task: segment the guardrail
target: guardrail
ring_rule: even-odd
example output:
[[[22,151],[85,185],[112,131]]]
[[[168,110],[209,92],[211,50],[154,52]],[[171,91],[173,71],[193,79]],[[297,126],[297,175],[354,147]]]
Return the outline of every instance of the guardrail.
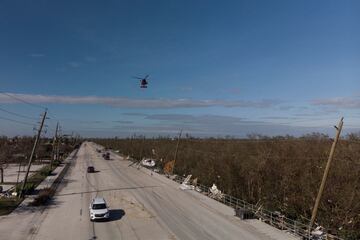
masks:
[[[321,230],[325,233],[318,236],[310,233],[320,226],[315,224],[310,231],[309,226],[310,220],[305,218],[303,222],[298,221],[288,218],[279,212],[275,211],[270,211],[227,194],[222,193],[220,197],[211,196],[210,187],[201,184],[197,184],[194,190],[199,192],[235,209],[241,208],[247,210],[251,212],[258,218],[262,221],[276,228],[287,232],[298,237],[300,237],[304,240],[345,240],[341,238],[330,234],[327,234],[325,230]],[[176,176],[173,180],[181,184],[185,178],[180,176]]]
[[[61,182],[63,178],[67,172],[71,165],[72,164],[74,164],[72,160],[75,158],[78,152],[78,149],[76,149],[65,159],[64,163],[65,165],[64,167],[54,181],[51,186],[52,189],[55,191]]]

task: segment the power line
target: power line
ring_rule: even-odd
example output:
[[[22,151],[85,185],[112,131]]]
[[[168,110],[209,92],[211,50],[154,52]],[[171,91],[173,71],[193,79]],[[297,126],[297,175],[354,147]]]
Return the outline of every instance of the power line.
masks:
[[[5,120],[12,122],[13,122],[26,125],[34,126],[36,124],[33,124],[25,122],[12,119],[4,117],[0,117],[0,119]]]
[[[24,103],[34,107],[37,107],[43,109],[47,109],[47,108],[38,104],[35,104],[27,101],[15,96],[5,92],[0,91],[0,94],[2,94],[17,100]]]
[[[0,111],[2,111],[12,115],[28,119],[37,120],[39,119],[36,118],[27,116],[20,114],[4,109],[0,107]]]

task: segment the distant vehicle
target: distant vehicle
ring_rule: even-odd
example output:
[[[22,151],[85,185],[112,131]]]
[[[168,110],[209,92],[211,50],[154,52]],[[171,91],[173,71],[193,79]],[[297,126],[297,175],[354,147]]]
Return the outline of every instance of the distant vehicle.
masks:
[[[133,77],[140,80],[140,88],[147,88],[148,83],[147,78],[148,80],[149,75],[144,76],[146,77]]]
[[[94,167],[92,166],[88,166],[87,171],[89,173],[94,173],[95,171]]]
[[[110,154],[111,153],[107,152],[102,155],[105,160],[110,160]]]
[[[90,219],[91,221],[95,220],[104,219],[108,219],[110,216],[110,212],[104,198],[100,197],[95,197],[90,204],[89,208],[90,214]]]

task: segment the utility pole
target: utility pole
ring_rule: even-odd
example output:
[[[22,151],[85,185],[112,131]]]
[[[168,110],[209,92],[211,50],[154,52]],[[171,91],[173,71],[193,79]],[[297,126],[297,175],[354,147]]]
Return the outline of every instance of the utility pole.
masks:
[[[23,158],[20,158],[18,170],[17,178],[16,185],[18,184],[19,180],[20,173],[22,161],[21,159]],[[24,156],[26,162],[27,157],[28,156]]]
[[[315,203],[312,213],[312,215],[309,227],[309,235],[316,218],[318,209],[322,195],[325,185],[328,175],[330,167],[334,154],[337,143],[339,139],[343,124],[343,117],[342,117],[339,122],[338,126],[333,126],[336,128],[337,132],[336,131],[336,136],[332,145],[328,159],[324,172],[322,180],[318,193]]]
[[[174,169],[177,158],[177,155],[179,146],[182,133],[182,129],[181,128],[178,138],[176,148],[174,157],[174,161],[171,173],[173,174]]]
[[[145,142],[145,136],[144,134],[141,144],[141,148],[139,149],[141,149],[140,153],[140,157],[139,162],[142,160],[143,150]]]
[[[56,155],[56,160],[59,161],[59,158],[60,144],[62,136],[61,126],[59,126],[58,131],[60,131],[60,138],[59,136],[57,140]]]
[[[2,164],[0,167],[0,172],[1,178],[0,183],[3,183],[4,182],[4,178],[3,174],[4,176]]]
[[[56,160],[59,161],[59,152],[60,148],[61,136],[58,138],[56,152]]]
[[[53,162],[55,159],[55,145],[57,141],[57,135],[59,124],[59,122],[57,122],[55,134],[53,139],[52,150],[52,156],[50,164],[50,169],[51,171],[53,166]]]
[[[24,193],[23,193],[27,180],[30,169],[34,154],[35,154],[36,148],[41,135],[42,127],[43,129],[44,122],[46,118],[47,110],[44,111],[46,112],[44,112],[40,127],[37,134],[33,147],[29,160],[26,173],[25,176],[22,186],[19,198],[23,197]]]

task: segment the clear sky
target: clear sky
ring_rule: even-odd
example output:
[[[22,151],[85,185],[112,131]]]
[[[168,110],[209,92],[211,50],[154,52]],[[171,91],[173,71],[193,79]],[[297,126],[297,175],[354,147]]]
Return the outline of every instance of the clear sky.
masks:
[[[333,127],[343,115],[345,119],[344,130],[359,132],[360,125],[360,1],[334,1],[330,0],[306,1],[208,1],[203,0],[105,1],[94,0],[74,1],[57,1],[1,0],[0,8],[0,92],[49,108],[48,135],[53,133],[56,121],[60,121],[64,133],[74,131],[84,136],[128,136],[134,133],[149,135],[174,135],[181,129],[195,136],[244,136],[251,133],[274,135],[290,134],[295,135],[316,131],[333,134]],[[0,135],[33,134],[33,126],[42,109],[18,101],[5,94],[0,94]],[[138,80],[131,77],[150,74],[148,89],[140,89]]]

